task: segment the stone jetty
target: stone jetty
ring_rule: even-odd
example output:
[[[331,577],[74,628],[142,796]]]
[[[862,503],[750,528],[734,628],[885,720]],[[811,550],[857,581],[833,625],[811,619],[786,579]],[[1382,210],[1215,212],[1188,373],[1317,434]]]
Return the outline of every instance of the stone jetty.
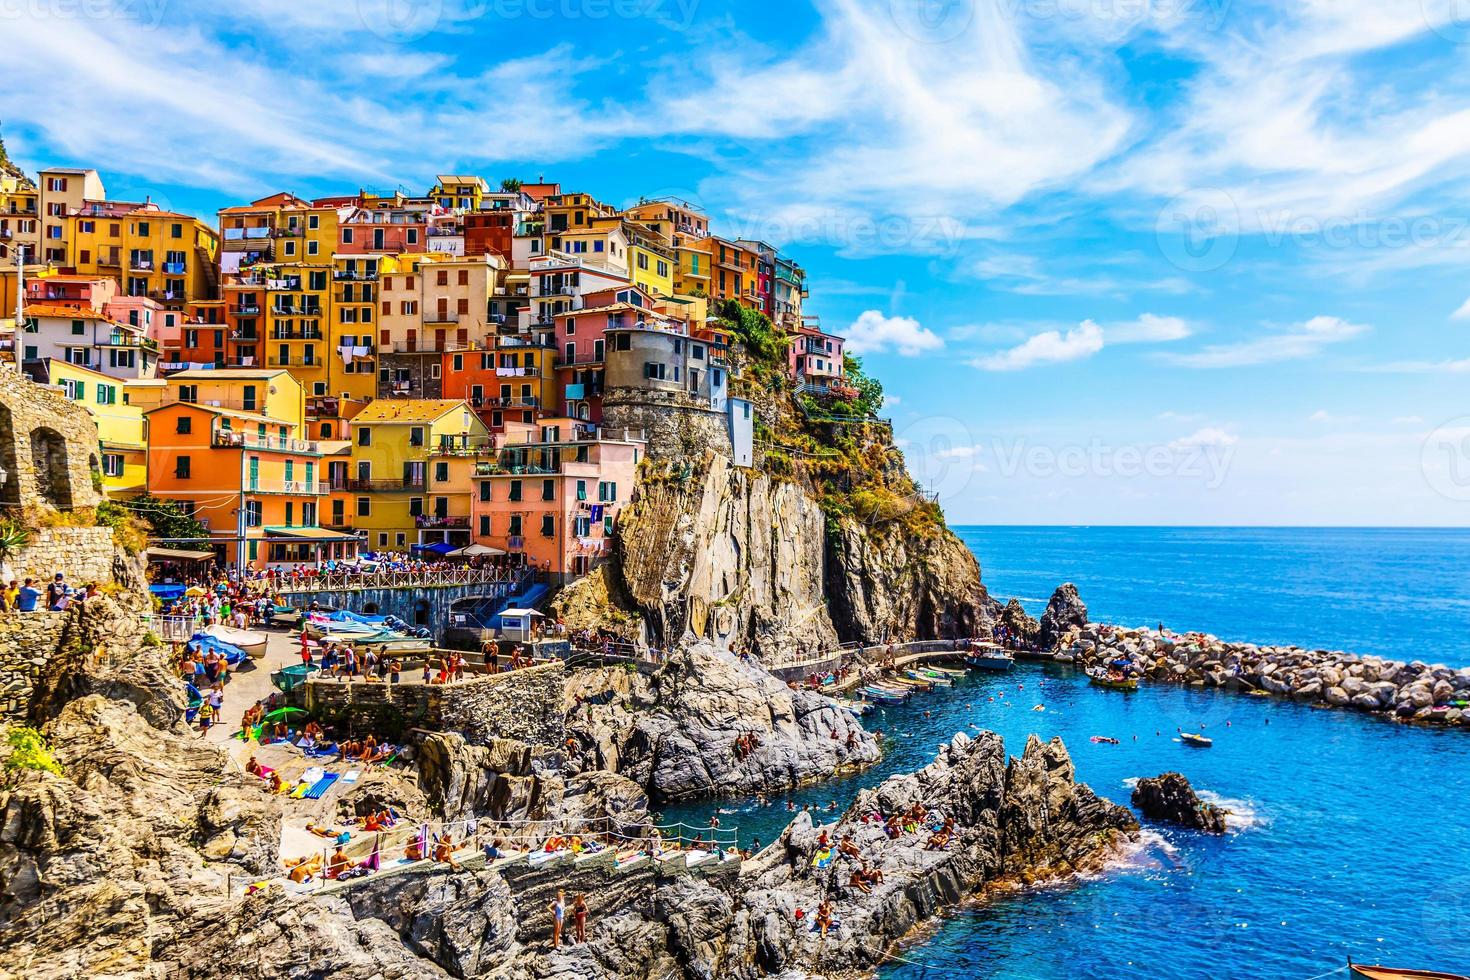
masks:
[[[1162,682],[1269,694],[1299,701],[1373,713],[1393,719],[1462,727],[1470,725],[1470,669],[1341,652],[1225,641],[1209,634],[1172,632],[1089,623],[1062,636],[1053,654],[1055,660],[1090,666],[1122,660],[1140,678]]]

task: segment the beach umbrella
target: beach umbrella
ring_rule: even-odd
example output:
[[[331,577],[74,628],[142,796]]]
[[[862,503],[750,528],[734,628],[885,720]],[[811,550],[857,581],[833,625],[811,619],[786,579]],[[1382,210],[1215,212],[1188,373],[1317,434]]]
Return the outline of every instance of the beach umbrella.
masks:
[[[264,716],[264,721],[276,721],[281,720],[293,714],[310,714],[304,709],[287,706],[275,710],[270,712]]]
[[[184,593],[185,596],[190,597],[201,597],[207,594],[205,590],[197,586],[188,588]]]
[[[473,543],[463,548],[450,552],[446,557],[469,557],[503,555],[507,553],[503,550],[477,543]]]

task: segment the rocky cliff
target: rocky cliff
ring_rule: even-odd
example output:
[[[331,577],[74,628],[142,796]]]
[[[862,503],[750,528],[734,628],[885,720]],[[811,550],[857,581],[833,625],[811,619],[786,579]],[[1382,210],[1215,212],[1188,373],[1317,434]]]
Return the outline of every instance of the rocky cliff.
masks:
[[[650,476],[641,483],[635,500],[620,519],[617,557],[606,576],[571,588],[558,600],[558,611],[573,621],[591,620],[587,608],[603,619],[615,618],[614,610],[628,610],[642,619],[653,644],[669,646],[688,634],[762,656],[828,648],[850,640],[876,641],[973,635],[987,626],[993,609],[973,554],[942,525],[919,535],[900,522],[865,522],[854,516],[830,514],[814,491],[800,483],[732,465],[726,457],[710,452],[701,465]]]
[[[704,642],[676,652],[662,670],[650,677],[618,668],[581,672],[568,680],[568,730],[576,744],[574,763],[588,770],[608,770],[629,777],[658,801],[726,793],[747,793],[788,788],[878,761],[880,754],[876,739],[831,699],[811,691],[790,689],[757,666]]]

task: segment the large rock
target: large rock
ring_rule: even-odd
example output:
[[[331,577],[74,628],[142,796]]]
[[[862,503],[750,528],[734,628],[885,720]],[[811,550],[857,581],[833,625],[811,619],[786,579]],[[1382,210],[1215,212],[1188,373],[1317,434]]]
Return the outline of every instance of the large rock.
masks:
[[[1213,833],[1225,833],[1227,811],[1199,799],[1186,777],[1176,772],[1166,772],[1157,777],[1140,779],[1132,792],[1132,802],[1144,816],[1150,819]]]
[[[999,624],[1024,647],[1036,647],[1040,642],[1040,623],[1026,613],[1025,609],[1017,599],[1012,598],[1000,613]]]
[[[1055,648],[1069,631],[1080,630],[1088,623],[1088,612],[1073,583],[1065,583],[1056,589],[1050,599],[1039,624],[1039,641],[1043,648]]]
[[[877,742],[852,715],[829,698],[809,691],[790,689],[755,663],[701,642],[677,651],[652,679],[621,670],[588,671],[569,679],[568,692],[573,704],[567,727],[579,746],[578,764],[585,770],[604,769],[623,773],[645,788],[654,801],[788,788],[832,775],[840,768],[867,765],[881,756]],[[756,747],[744,753],[735,744],[742,735],[755,735]]]

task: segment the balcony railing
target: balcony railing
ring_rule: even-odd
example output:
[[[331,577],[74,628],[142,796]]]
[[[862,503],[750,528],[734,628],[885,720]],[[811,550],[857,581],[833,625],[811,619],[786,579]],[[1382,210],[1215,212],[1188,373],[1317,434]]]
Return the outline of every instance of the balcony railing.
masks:
[[[421,529],[467,529],[470,525],[470,519],[465,516],[451,516],[415,515],[415,527]]]
[[[258,434],[235,430],[215,429],[211,435],[212,445],[225,448],[244,448],[307,454],[320,454],[320,447],[317,442],[278,436],[262,436]]]
[[[336,479],[332,480],[332,488],[337,490],[390,492],[405,491],[425,491],[426,479],[422,476],[394,479],[362,479],[356,478]]]
[[[457,324],[460,319],[460,314],[456,312],[436,310],[425,312],[422,319],[425,324]]]
[[[325,336],[319,328],[307,328],[285,329],[277,327],[272,330],[270,339],[275,340],[322,340]]]
[[[327,482],[283,481],[275,481],[247,480],[244,490],[248,493],[274,493],[317,496],[324,495],[330,492],[330,487]]]
[[[254,315],[259,315],[261,308],[257,305],[239,305],[234,307],[228,307],[227,310],[230,314],[247,316]]]
[[[186,270],[186,262],[164,262],[162,268],[164,273],[172,275],[183,275]]]
[[[377,278],[376,272],[369,272],[358,270],[334,270],[333,275],[333,280],[344,281],[371,281]]]
[[[226,242],[268,239],[271,235],[271,229],[267,227],[251,227],[247,228],[224,228],[224,238]]]

